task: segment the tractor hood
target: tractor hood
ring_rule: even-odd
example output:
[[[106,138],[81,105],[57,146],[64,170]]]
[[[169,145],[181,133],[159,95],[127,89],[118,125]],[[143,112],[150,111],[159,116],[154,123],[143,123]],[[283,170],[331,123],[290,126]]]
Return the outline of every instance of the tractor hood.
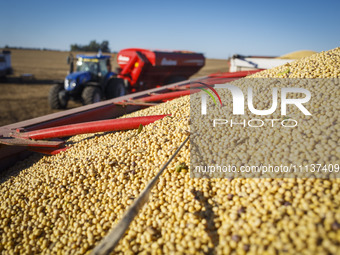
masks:
[[[78,71],[80,72],[75,72],[67,75],[65,79],[65,83],[64,84],[65,90],[70,91],[71,91],[77,86],[80,84],[83,84],[91,80],[91,73],[88,71]]]

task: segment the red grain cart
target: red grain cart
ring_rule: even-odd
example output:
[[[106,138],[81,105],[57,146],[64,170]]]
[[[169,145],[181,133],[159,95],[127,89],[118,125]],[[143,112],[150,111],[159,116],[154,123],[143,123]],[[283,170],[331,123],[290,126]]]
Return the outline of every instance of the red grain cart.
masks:
[[[205,59],[203,55],[204,54],[185,51],[163,51],[134,48],[128,48],[120,51],[117,56],[117,61],[120,67],[118,77],[127,81],[131,92],[153,88],[159,85],[164,85],[186,80],[192,75],[199,71],[205,65]]]

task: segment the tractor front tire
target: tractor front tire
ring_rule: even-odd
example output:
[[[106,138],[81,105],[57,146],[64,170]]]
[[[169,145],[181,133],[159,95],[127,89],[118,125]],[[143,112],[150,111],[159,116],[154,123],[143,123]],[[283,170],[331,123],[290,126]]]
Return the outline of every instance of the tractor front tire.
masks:
[[[82,96],[82,100],[84,105],[86,105],[96,103],[101,101],[102,95],[100,88],[99,88],[95,86],[87,86],[83,89]]]
[[[48,100],[49,104],[52,109],[66,109],[68,101],[65,95],[62,95],[62,93],[60,93],[64,91],[64,85],[62,84],[57,84],[53,85],[49,92]]]
[[[123,79],[116,78],[112,78],[108,83],[105,91],[106,93],[105,92],[106,99],[110,99],[126,95],[126,91],[125,84]]]

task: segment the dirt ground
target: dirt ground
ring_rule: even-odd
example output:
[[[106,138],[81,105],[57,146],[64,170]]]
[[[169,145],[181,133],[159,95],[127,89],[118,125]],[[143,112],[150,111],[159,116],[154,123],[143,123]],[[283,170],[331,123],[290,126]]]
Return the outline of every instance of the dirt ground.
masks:
[[[1,126],[53,113],[58,111],[49,108],[47,100],[48,93],[51,87],[56,81],[64,79],[68,72],[68,67],[66,60],[70,52],[52,51],[26,50],[11,50],[12,60],[12,66],[14,70],[14,74],[8,77],[7,81],[0,83],[0,126]],[[228,70],[227,65],[227,60],[217,59],[207,59],[205,67],[191,78],[198,77],[217,72],[225,72]],[[68,108],[73,108],[81,105],[70,101]],[[117,67],[116,59],[113,53],[112,64],[113,68]],[[80,52],[73,53],[74,56]]]

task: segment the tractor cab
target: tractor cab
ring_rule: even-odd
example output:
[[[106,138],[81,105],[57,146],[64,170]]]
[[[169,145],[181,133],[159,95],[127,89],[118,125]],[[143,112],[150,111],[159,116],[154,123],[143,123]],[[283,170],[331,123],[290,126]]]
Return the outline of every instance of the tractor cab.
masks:
[[[105,79],[106,75],[110,72],[111,72],[110,56],[105,56],[101,55],[97,56],[92,56],[78,55],[77,58],[76,67],[76,71],[79,72],[88,72],[90,73],[93,80],[100,80]]]
[[[88,55],[77,55],[76,60],[76,70],[74,73],[73,66],[73,59],[70,61],[68,61],[70,65],[70,73],[66,76],[65,80],[64,85],[65,90],[72,94],[79,94],[87,85],[98,86],[104,89],[108,80],[108,78],[117,75],[111,71],[110,56],[98,54],[99,55],[86,56]]]

